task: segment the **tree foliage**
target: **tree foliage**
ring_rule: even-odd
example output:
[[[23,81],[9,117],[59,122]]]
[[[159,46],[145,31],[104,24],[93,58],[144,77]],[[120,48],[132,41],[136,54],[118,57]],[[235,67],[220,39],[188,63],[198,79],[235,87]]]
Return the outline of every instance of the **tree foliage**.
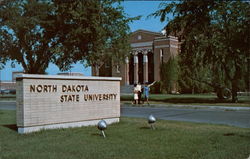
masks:
[[[170,93],[173,91],[175,86],[174,86],[177,82],[178,80],[179,72],[178,57],[171,57],[168,61],[167,63],[163,63],[161,66],[161,77],[162,85],[163,89]]]
[[[56,54],[52,51],[56,46],[56,36],[57,32],[55,32],[56,29],[53,23],[54,23],[56,17],[53,14],[53,9],[50,5],[46,3],[42,3],[35,1],[19,1],[12,0],[8,1],[2,1],[0,8],[0,38],[1,48],[0,52],[1,58],[15,60],[19,63],[21,63],[24,69],[28,73],[44,73],[46,68],[48,67],[49,62],[56,58]]]
[[[240,86],[241,82],[247,74],[247,59],[249,58],[250,50],[250,38],[249,34],[250,20],[250,3],[241,1],[227,1],[211,0],[205,1],[187,0],[183,0],[178,2],[174,2],[170,4],[166,3],[162,9],[153,14],[156,16],[161,16],[161,20],[164,21],[168,13],[173,13],[174,19],[169,21],[165,28],[169,34],[172,33],[179,37],[182,42],[180,55],[181,67],[185,69],[188,77],[193,78],[198,78],[195,76],[207,68],[211,73],[209,78],[216,88],[217,85],[228,86],[232,90],[233,102],[237,101],[237,91],[243,86]]]
[[[60,48],[64,53],[61,60],[57,61],[57,64],[64,70],[66,65],[67,67],[68,59],[73,60],[69,62],[83,61],[82,62],[86,61],[88,66],[92,66],[95,65],[99,66],[106,62],[113,61],[119,63],[120,61],[124,61],[125,54],[129,49],[128,36],[129,28],[128,23],[132,21],[137,18],[127,18],[122,8],[119,4],[119,0],[109,0],[97,1],[99,0],[92,1],[88,0],[86,1],[78,0],[72,1],[72,4],[66,1],[55,0],[55,3],[58,9],[58,17],[61,19],[58,21],[62,22],[60,30],[62,31],[61,37],[62,47]]]
[[[92,1],[88,0],[84,1],[80,0],[69,1],[51,0],[40,1],[34,0],[3,0],[0,6],[0,45],[1,43],[0,58],[3,60],[9,59],[21,63],[26,73],[45,73],[46,69],[51,62],[59,66],[60,70],[65,70],[69,69],[71,64],[80,61],[88,66],[102,63],[109,59],[120,61],[124,58],[124,52],[128,52],[128,34],[129,30],[128,23],[134,19],[126,16],[120,4],[119,0],[106,0],[100,1],[96,0]]]

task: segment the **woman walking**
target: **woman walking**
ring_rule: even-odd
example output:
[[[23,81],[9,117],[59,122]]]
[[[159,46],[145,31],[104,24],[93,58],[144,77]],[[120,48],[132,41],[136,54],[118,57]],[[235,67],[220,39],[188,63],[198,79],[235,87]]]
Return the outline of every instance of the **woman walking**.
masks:
[[[138,89],[137,84],[134,84],[134,100],[133,104],[137,104],[138,102]]]
[[[145,99],[148,104],[149,105],[150,105],[149,102],[149,95],[150,87],[157,81],[154,81],[154,82],[150,84],[148,83],[146,83],[144,87],[144,91]]]

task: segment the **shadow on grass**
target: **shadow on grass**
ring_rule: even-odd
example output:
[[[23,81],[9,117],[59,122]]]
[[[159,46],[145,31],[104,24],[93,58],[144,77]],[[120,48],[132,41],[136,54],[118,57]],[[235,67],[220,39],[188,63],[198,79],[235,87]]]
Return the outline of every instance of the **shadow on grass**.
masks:
[[[144,127],[140,127],[140,129],[151,129],[151,127],[149,126],[142,126]]]
[[[224,136],[228,136],[228,137],[232,136],[236,136],[244,138],[247,138],[249,141],[250,137],[249,135],[242,135],[235,133],[237,134],[233,133],[226,133],[222,135]]]
[[[233,133],[225,133],[227,134],[223,134],[223,136],[235,136],[235,134]]]
[[[9,125],[2,125],[5,127],[17,132],[18,130],[17,125],[15,124],[11,124]]]
[[[102,134],[100,133],[93,133],[90,135],[95,136],[102,136]]]

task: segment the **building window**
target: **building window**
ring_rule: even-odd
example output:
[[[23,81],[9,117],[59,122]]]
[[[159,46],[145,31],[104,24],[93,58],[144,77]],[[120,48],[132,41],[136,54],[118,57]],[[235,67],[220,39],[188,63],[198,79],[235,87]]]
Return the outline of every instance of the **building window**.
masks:
[[[140,40],[142,39],[142,36],[140,35],[138,35],[137,39]]]
[[[160,53],[161,63],[163,63],[163,58],[164,54],[163,49],[160,49]]]
[[[110,64],[109,63],[105,63],[105,68],[109,68],[110,66]]]
[[[116,73],[120,73],[120,65],[116,65]]]

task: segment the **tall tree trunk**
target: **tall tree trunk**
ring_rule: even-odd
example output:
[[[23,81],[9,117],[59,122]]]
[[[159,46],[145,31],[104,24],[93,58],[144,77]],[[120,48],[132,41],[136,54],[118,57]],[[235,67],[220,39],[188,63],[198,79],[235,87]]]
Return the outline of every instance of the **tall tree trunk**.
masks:
[[[35,65],[28,67],[28,69],[24,71],[29,74],[45,74],[45,71],[47,67],[46,68],[42,68],[42,66],[35,67],[37,66]]]
[[[239,66],[235,60],[235,69],[234,78],[232,80],[232,102],[234,103],[238,102],[237,94],[238,90],[238,84],[239,80],[241,77],[241,70]]]
[[[238,90],[238,83],[236,79],[233,79],[232,84],[232,102],[234,103],[238,102],[237,92]]]

